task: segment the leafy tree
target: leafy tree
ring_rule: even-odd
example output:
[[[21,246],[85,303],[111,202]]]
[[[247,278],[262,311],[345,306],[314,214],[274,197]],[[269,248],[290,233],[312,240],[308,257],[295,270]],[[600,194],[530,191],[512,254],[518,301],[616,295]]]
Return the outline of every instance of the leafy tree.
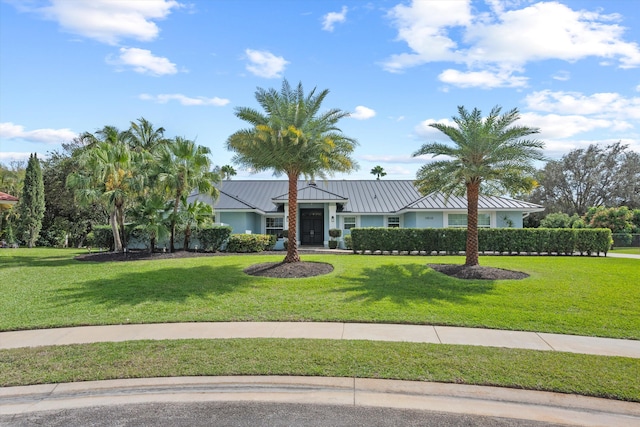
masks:
[[[570,216],[565,213],[551,213],[541,220],[540,227],[547,228],[574,228],[574,224],[578,221],[581,221],[580,217],[576,214]]]
[[[144,176],[135,173],[135,163],[131,151],[126,143],[127,132],[122,132],[112,126],[106,126],[94,134],[84,134],[82,138],[90,142],[84,149],[78,151],[78,160],[82,169],[67,178],[67,185],[74,189],[77,200],[84,205],[100,201],[107,207],[109,212],[109,220],[113,233],[115,251],[122,251],[124,247],[125,232],[124,228],[126,203],[141,189]]]
[[[640,154],[629,150],[619,142],[611,145],[603,146],[593,144],[585,149],[576,149],[563,156],[561,160],[549,161],[537,175],[539,185],[527,200],[544,205],[550,213],[560,211],[570,214],[584,215],[591,206],[626,206],[632,208],[640,207]]]
[[[65,144],[62,151],[55,151],[50,154],[48,159],[42,162],[43,177],[46,207],[39,244],[50,246],[67,244],[79,247],[83,245],[87,234],[94,225],[104,224],[109,220],[105,208],[98,203],[83,205],[74,202],[74,192],[66,185],[67,177],[80,169],[78,158],[73,156],[73,151],[82,147],[78,144]]]
[[[434,122],[431,126],[445,134],[453,142],[453,146],[440,143],[424,144],[413,156],[427,155],[438,156],[447,156],[451,160],[441,160],[428,163],[420,168],[417,174],[416,185],[423,195],[439,191],[447,196],[456,195],[461,196],[466,194],[468,207],[467,216],[466,266],[478,266],[478,199],[481,192],[491,194],[501,192],[513,193],[521,191],[530,191],[535,183],[531,176],[535,171],[532,161],[544,159],[541,150],[544,144],[540,141],[521,138],[540,132],[537,128],[513,125],[520,117],[518,110],[513,109],[501,115],[501,107],[495,106],[486,118],[482,118],[481,111],[476,108],[470,113],[462,106],[458,106],[458,117],[452,117],[457,127]]]
[[[0,164],[0,191],[4,192],[13,196],[18,197],[22,193],[22,189],[26,168],[25,162],[21,161],[11,161],[8,166]],[[14,232],[14,226],[17,221],[17,214],[15,209],[0,210],[0,237],[9,242],[13,243],[15,239]]]
[[[378,165],[371,169],[370,173],[375,176],[376,176],[376,179],[379,180],[381,176],[382,177],[386,176],[386,172],[384,170],[381,166]]]
[[[178,209],[182,202],[193,190],[197,190],[201,193],[210,195],[216,199],[218,192],[214,184],[220,181],[220,176],[215,172],[210,171],[211,165],[209,157],[210,151],[207,147],[196,145],[195,142],[181,137],[176,137],[170,142],[166,144],[160,153],[158,166],[160,171],[158,175],[159,183],[172,195],[173,203],[173,211],[170,217],[170,251],[175,252],[174,240],[177,224],[179,220]]]
[[[39,235],[42,225],[42,221],[45,210],[45,204],[44,187],[41,166],[36,154],[31,154],[27,165],[22,193],[18,204],[19,226],[19,233],[29,248],[34,247]]]
[[[599,207],[594,207],[590,208],[584,218],[585,221],[590,228],[607,228],[611,229],[612,233],[621,233],[630,234],[633,230],[634,226],[633,221],[634,212],[630,210],[625,206],[620,207],[607,208]]]
[[[280,90],[258,88],[254,95],[264,112],[246,107],[236,108],[235,115],[248,123],[250,127],[236,132],[227,139],[227,148],[236,153],[234,161],[255,171],[273,170],[275,176],[286,175],[288,179],[288,237],[287,254],[283,262],[292,263],[300,261],[297,248],[296,230],[297,224],[297,183],[301,176],[312,178],[316,176],[324,177],[335,172],[348,172],[354,170],[357,166],[350,156],[357,144],[355,140],[345,136],[337,126],[339,120],[349,115],[338,109],[331,109],[323,113],[319,113],[321,106],[329,91],[326,89],[316,94],[316,87],[306,96],[301,83],[293,89],[285,79]]]
[[[219,171],[222,178],[222,179],[227,180],[231,180],[232,177],[237,175],[237,173],[233,166],[229,165],[225,165],[221,167]]]

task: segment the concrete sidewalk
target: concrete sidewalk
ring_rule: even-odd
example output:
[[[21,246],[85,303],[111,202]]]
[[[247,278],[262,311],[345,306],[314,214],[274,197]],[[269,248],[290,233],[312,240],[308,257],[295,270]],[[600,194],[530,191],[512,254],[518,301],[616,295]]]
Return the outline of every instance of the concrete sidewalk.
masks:
[[[532,332],[422,325],[375,324],[310,322],[201,322],[197,323],[175,323],[93,326],[4,332],[0,333],[0,349],[99,342],[112,342],[138,340],[252,338],[285,338],[394,341],[500,347],[626,357],[640,358],[640,341]]]

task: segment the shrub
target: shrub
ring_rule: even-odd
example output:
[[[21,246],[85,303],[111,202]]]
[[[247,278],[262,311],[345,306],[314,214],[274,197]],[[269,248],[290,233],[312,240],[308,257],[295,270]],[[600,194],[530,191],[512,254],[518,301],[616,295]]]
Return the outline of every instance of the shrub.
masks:
[[[352,237],[350,234],[346,234],[348,235],[345,235],[343,240],[345,245],[346,249],[350,250],[353,249],[352,241]]]
[[[334,239],[337,238],[341,237],[342,233],[342,230],[337,228],[330,228],[328,232],[329,236]]]
[[[100,248],[109,248],[109,250],[113,250],[114,248],[113,234],[111,226],[94,226],[91,232],[87,236],[87,245],[91,247]]]
[[[254,252],[260,252],[269,247],[271,240],[270,235],[258,234],[234,234],[229,237],[226,250],[229,252],[243,253]]]
[[[213,226],[211,227],[203,227],[196,230],[194,234],[201,245],[201,250],[209,252],[218,252],[224,244],[229,238],[233,229],[228,226]]]

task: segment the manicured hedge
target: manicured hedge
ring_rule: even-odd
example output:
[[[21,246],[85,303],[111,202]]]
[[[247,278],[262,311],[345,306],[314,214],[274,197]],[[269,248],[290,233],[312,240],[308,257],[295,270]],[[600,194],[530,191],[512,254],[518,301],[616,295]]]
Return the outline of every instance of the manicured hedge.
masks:
[[[227,252],[243,253],[252,252],[260,252],[268,249],[271,245],[272,239],[270,235],[258,234],[233,234],[229,237],[226,249]]]
[[[503,254],[542,254],[571,255],[575,253],[586,254],[607,254],[612,242],[610,229],[528,229],[500,228],[478,229],[479,235],[479,250],[484,253],[488,252]],[[456,254],[466,250],[466,229],[458,228],[435,229],[395,228],[353,228],[351,231],[353,251],[357,253],[372,252],[407,252]]]
[[[232,228],[228,226],[213,226],[209,227],[198,228],[195,232],[195,237],[201,245],[201,249],[207,252],[218,252],[224,244],[229,238],[231,236]]]

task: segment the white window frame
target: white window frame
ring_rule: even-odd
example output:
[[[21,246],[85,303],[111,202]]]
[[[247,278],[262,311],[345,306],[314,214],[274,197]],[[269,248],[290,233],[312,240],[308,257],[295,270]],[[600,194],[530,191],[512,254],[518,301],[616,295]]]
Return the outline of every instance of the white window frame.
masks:
[[[401,228],[402,226],[402,219],[400,215],[393,215],[391,216],[386,216],[385,219],[385,226],[388,228]],[[391,219],[394,219],[397,218],[397,222],[390,222]]]
[[[478,212],[478,228],[494,228],[494,214],[491,212]],[[468,224],[468,220],[462,225],[452,225],[450,221],[450,217],[454,215],[458,215],[463,216],[467,219],[467,213],[459,213],[454,212],[450,213],[447,213],[446,217],[446,221],[445,228],[466,228]],[[489,224],[481,224],[481,217],[487,217],[489,220]]]
[[[342,216],[342,229],[345,230],[349,230],[358,226],[358,223],[359,217],[355,215],[344,215],[346,216]],[[347,223],[346,218],[352,218],[355,220],[352,222],[348,222]],[[353,226],[349,228],[346,228],[347,224],[353,224]]]
[[[279,238],[282,238],[282,233],[284,230],[284,216],[267,216],[269,217],[265,217],[265,234],[275,234],[278,239]],[[269,226],[269,221],[271,220],[280,220],[282,224],[282,226]],[[270,233],[270,231],[275,231],[275,233],[274,232]]]

